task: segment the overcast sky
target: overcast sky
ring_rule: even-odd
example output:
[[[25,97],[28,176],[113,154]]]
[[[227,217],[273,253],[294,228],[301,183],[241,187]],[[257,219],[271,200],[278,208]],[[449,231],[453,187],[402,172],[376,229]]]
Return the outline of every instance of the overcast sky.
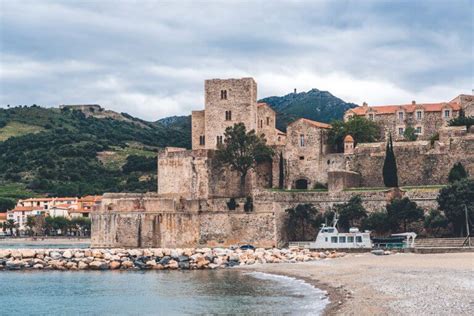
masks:
[[[203,87],[205,79],[252,77],[257,81],[259,98],[315,88],[326,90],[348,102],[361,103],[365,101],[372,105],[438,101],[448,101],[461,93],[470,93],[473,86],[473,0],[419,1],[188,1],[87,1],[0,0],[0,106],[24,104],[50,105],[96,103],[110,109],[127,113],[149,120],[156,120],[165,116],[189,114],[191,110],[203,108]]]

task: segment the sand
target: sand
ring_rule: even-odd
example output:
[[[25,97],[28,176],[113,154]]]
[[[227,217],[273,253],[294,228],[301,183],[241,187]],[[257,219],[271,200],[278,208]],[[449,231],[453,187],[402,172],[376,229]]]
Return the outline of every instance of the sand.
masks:
[[[424,254],[403,253],[384,256],[376,256],[369,253],[362,254],[350,254],[342,258],[322,260],[311,262],[292,264],[270,264],[245,267],[257,271],[287,275],[303,279],[329,292],[331,303],[326,310],[326,315],[474,315],[474,253]]]

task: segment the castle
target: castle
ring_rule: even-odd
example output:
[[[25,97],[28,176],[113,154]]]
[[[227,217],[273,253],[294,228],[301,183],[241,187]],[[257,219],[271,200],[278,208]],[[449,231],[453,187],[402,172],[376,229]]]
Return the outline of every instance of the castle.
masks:
[[[474,115],[474,96],[461,95],[448,102],[383,106],[370,107],[366,104],[347,111],[343,119],[348,120],[353,116],[362,116],[379,123],[382,142],[356,144],[350,134],[345,136],[343,153],[334,152],[328,142],[329,124],[302,118],[289,124],[285,133],[275,128],[276,114],[266,103],[257,103],[257,85],[253,78],[205,80],[205,110],[192,112],[192,149],[166,147],[158,155],[158,192],[145,194],[105,194],[98,212],[93,215],[92,246],[148,247],[223,246],[241,243],[250,243],[265,247],[279,246],[287,242],[282,227],[285,217],[284,210],[299,203],[312,203],[322,209],[327,209],[336,203],[346,202],[353,194],[360,194],[368,211],[382,209],[389,198],[389,192],[379,191],[355,192],[350,190],[360,187],[383,187],[382,168],[385,155],[385,137],[390,133],[395,136],[394,149],[398,165],[399,185],[404,186],[446,184],[449,171],[455,163],[460,162],[474,175],[474,134],[465,127],[448,127],[446,122],[458,116],[461,110],[467,115]],[[239,176],[233,171],[219,167],[213,158],[218,145],[223,143],[225,129],[237,123],[244,123],[247,129],[263,135],[276,154],[272,161],[261,163],[247,175],[245,192],[253,198],[254,212],[248,214],[243,208],[244,201],[240,196]],[[437,191],[414,191],[403,193],[427,209],[435,207]],[[407,127],[413,127],[419,136],[417,141],[405,141],[402,136]],[[236,198],[238,205],[234,211],[228,207],[229,198]],[[287,191],[274,191],[282,185]],[[328,190],[309,190],[324,187]],[[295,192],[291,189],[308,190]]]

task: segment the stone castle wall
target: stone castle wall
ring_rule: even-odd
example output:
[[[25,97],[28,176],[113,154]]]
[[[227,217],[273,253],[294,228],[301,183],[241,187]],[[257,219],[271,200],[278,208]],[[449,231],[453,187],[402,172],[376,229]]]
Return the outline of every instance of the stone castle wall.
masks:
[[[235,210],[229,210],[228,206],[229,198],[221,198],[202,200],[193,200],[164,198],[157,194],[105,194],[99,209],[92,213],[92,247],[163,247],[168,248],[181,247],[227,247],[232,245],[251,244],[257,247],[271,248],[284,246],[288,240],[285,233],[286,209],[301,203],[311,203],[321,212],[331,209],[335,204],[347,202],[353,195],[360,195],[365,208],[370,212],[383,210],[392,196],[389,191],[345,191],[333,193],[323,192],[275,192],[267,190],[260,190],[254,194],[254,211],[249,213],[244,211],[244,199],[236,199],[238,206]],[[436,198],[439,190],[411,190],[402,193],[427,211],[437,207]]]
[[[461,162],[470,174],[474,174],[474,134],[468,134],[460,137],[448,137],[444,139],[442,135],[439,142],[435,142],[432,146],[429,141],[401,142],[394,142],[394,151],[397,162],[399,185],[404,186],[429,185],[443,184],[447,183],[448,174],[455,163]],[[384,186],[383,182],[382,171],[385,155],[385,143],[373,143],[369,144],[359,144],[355,149],[354,155],[348,158],[349,170],[357,172],[361,175],[361,186],[366,187],[377,187]]]

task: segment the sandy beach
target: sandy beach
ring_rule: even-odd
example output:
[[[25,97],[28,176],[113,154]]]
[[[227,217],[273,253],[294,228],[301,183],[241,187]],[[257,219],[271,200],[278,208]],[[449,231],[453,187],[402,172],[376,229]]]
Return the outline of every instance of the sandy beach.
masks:
[[[51,237],[23,237],[21,238],[4,238],[0,239],[0,245],[4,244],[13,245],[29,244],[42,245],[55,244],[59,245],[64,244],[70,245],[79,244],[90,243],[90,238],[80,237],[57,237],[59,238]]]
[[[303,279],[329,292],[331,303],[326,310],[326,315],[474,315],[474,253],[426,254],[397,254],[386,256],[376,256],[369,253],[364,254],[350,254],[342,258],[294,264],[269,264],[257,266],[245,267],[257,271],[287,275]]]

